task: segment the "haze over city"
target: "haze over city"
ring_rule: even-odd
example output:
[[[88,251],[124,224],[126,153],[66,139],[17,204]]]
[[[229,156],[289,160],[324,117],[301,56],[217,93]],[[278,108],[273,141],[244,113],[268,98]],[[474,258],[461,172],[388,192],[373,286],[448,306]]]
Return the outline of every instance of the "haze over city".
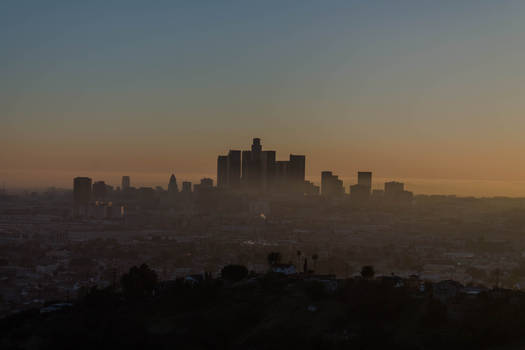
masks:
[[[55,2],[3,1],[0,5],[0,71],[1,179],[10,188],[70,187],[72,177],[81,174],[100,177],[116,185],[124,172],[143,185],[163,185],[171,172],[192,181],[215,174],[215,154],[220,149],[241,147],[250,137],[261,137],[267,144],[286,153],[299,153],[308,155],[307,178],[318,183],[322,170],[334,169],[349,185],[358,169],[372,169],[378,179],[400,179],[412,185],[414,192],[485,196],[525,196],[524,142],[521,131],[525,125],[523,93],[525,81],[521,67],[525,54],[523,40],[525,3],[517,1],[399,1],[331,1],[325,5],[315,1],[272,1],[260,3],[238,1],[193,3],[173,2]]]
[[[299,349],[508,350],[525,349],[525,98],[525,1],[508,0],[241,0],[88,0],[0,0],[0,349],[203,349]]]

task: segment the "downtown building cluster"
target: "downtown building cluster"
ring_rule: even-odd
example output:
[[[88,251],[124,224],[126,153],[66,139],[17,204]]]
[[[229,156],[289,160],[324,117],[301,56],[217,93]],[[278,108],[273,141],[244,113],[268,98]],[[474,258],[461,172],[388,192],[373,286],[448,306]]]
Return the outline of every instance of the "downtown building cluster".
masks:
[[[174,208],[183,204],[184,208],[191,208],[197,202],[203,204],[213,202],[213,198],[222,198],[228,193],[239,193],[260,196],[269,195],[314,196],[320,195],[325,198],[345,198],[347,194],[342,180],[330,171],[322,171],[320,187],[305,179],[306,155],[289,154],[289,160],[277,160],[275,150],[263,150],[260,138],[254,138],[250,150],[230,150],[227,155],[219,155],[217,159],[217,172],[216,187],[212,178],[203,178],[197,185],[185,180],[180,189],[173,173],[169,179],[167,191],[161,186],[136,188],[131,186],[130,176],[123,176],[121,186],[113,187],[102,181],[93,181],[88,177],[76,177],[73,182],[74,216],[100,216],[116,218],[123,215],[124,209],[129,211],[129,203],[136,203],[139,208],[153,208],[157,207]],[[385,182],[384,190],[372,189],[372,172],[361,171],[357,173],[358,183],[349,186],[349,196],[351,201],[357,203],[365,203],[371,200],[380,200],[384,202],[410,202],[413,193],[405,190],[403,182]],[[93,215],[93,211],[100,214]]]
[[[219,155],[217,161],[217,187],[222,188],[247,192],[262,193],[292,193],[314,195],[319,193],[319,188],[310,182],[305,180],[305,167],[306,157],[303,155],[298,155],[290,154],[289,160],[276,160],[276,151],[272,150],[263,150],[260,138],[254,138],[252,143],[251,150],[230,150],[227,155]]]

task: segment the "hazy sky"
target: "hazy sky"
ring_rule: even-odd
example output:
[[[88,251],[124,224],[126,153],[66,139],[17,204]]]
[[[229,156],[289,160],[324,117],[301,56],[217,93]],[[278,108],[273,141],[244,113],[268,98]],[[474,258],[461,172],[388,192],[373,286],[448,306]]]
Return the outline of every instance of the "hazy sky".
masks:
[[[398,0],[292,1],[39,1],[0,1],[0,178],[8,187],[57,185],[71,187],[73,175],[89,176],[116,184],[121,175],[130,174],[135,184],[166,184],[171,171],[180,179],[196,179],[205,175],[215,176],[217,154],[232,148],[248,148],[252,137],[262,137],[263,145],[276,150],[278,159],[286,159],[289,153],[307,154],[307,177],[317,180],[321,170],[331,170],[344,177],[352,177],[358,169],[371,170],[380,179],[406,179],[414,191],[485,195],[525,195],[525,147],[525,1]],[[421,187],[419,183],[432,183],[432,189]]]

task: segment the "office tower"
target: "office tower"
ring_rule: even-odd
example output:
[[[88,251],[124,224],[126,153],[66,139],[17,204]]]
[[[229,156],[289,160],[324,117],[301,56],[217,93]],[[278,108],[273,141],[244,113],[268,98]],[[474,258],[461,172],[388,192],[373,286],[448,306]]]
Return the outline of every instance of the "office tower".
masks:
[[[213,190],[213,179],[209,178],[205,178],[201,179],[199,184],[195,184],[193,187],[194,192],[197,193],[209,192],[209,191]]]
[[[276,152],[274,151],[261,151],[261,171],[260,178],[262,189],[265,191],[267,191],[273,186],[275,174]]]
[[[333,175],[331,171],[323,171],[321,174],[321,192],[323,196],[340,196],[344,194],[344,189],[342,181],[335,175]]]
[[[370,188],[371,190],[372,184],[372,172],[358,172],[358,185],[364,186]]]
[[[259,138],[254,138],[251,151],[242,151],[242,183],[245,188],[253,190],[260,190],[267,189],[272,182],[273,178],[275,163],[275,151],[262,151],[262,146]]]
[[[372,181],[372,172],[358,172],[358,182],[356,185],[350,186],[350,197],[352,201],[357,202],[364,202],[368,201],[371,193]]]
[[[289,159],[289,178],[293,183],[297,183],[302,184],[305,180],[305,155],[295,155],[291,154]]]
[[[213,179],[209,178],[204,178],[200,180],[200,184],[201,188],[212,188],[213,186]]]
[[[170,177],[168,185],[168,195],[172,196],[178,193],[178,187],[176,178],[174,174],[173,173]]]
[[[241,150],[230,150],[228,154],[227,163],[227,182],[229,187],[233,189],[237,189],[240,185],[241,173]]]
[[[274,180],[274,185],[277,190],[282,191],[286,190],[287,188],[288,183],[288,179],[289,161],[276,161],[275,163]]]
[[[106,194],[107,190],[106,185],[104,181],[97,181],[93,183],[92,190],[92,194],[94,199],[98,201],[101,201],[106,199]]]
[[[251,191],[261,191],[266,192],[271,190],[303,192],[305,188],[305,155],[290,155],[290,160],[286,161],[276,161],[276,151],[270,150],[263,150],[260,138],[254,138],[250,150],[230,150],[226,161],[224,155],[219,155],[217,161],[217,182],[218,187],[225,187],[236,188],[241,184],[243,189]],[[224,170],[225,162],[227,162],[227,170]]]
[[[87,206],[91,200],[92,182],[91,178],[85,177],[75,177],[74,180],[74,187],[73,192],[75,205],[79,205]]]
[[[297,193],[305,193],[305,155],[296,155],[290,154],[288,172],[288,182],[290,190]]]
[[[262,151],[262,147],[260,138],[254,138],[253,141],[251,148],[252,152],[260,152]]]
[[[360,184],[357,184],[350,186],[350,199],[354,202],[362,203],[368,201],[370,196],[370,189],[368,186]]]
[[[393,181],[389,182],[385,182],[384,189],[384,198],[387,200],[398,200],[404,191],[404,183]]]
[[[122,178],[121,189],[124,191],[128,190],[130,187],[130,177],[128,176],[123,176]]]
[[[222,188],[228,187],[228,156],[220,155],[219,154],[217,161],[217,187]]]
[[[242,151],[242,180],[243,186],[247,188],[252,189],[260,187],[261,183],[261,152],[262,147],[260,143],[260,139],[254,138],[252,146],[250,151]]]
[[[191,193],[192,191],[192,183],[187,181],[184,181],[182,184],[182,192],[187,193]]]

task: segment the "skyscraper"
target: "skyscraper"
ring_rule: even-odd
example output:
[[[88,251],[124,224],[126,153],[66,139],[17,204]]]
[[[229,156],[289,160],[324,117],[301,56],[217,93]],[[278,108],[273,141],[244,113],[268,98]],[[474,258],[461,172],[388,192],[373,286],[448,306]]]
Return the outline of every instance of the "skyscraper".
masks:
[[[372,172],[358,172],[358,185],[364,186],[370,188],[371,190],[372,184]]]
[[[130,177],[128,176],[123,176],[122,178],[121,189],[124,191],[130,188]]]
[[[289,161],[276,161],[276,151],[270,150],[263,150],[260,138],[254,138],[250,150],[239,151],[237,150],[230,150],[226,161],[224,155],[219,155],[217,161],[217,186],[222,187],[237,188],[241,183],[243,189],[251,191],[261,191],[266,192],[270,191],[291,192],[304,192],[305,186],[305,155],[290,155]],[[225,162],[228,164],[225,171]]]
[[[220,155],[219,154],[217,161],[217,187],[222,188],[228,187],[228,156]]]
[[[171,196],[176,195],[174,194],[178,193],[178,187],[176,178],[174,174],[173,173],[170,177],[168,185],[168,195]]]
[[[183,181],[185,182],[182,182],[182,192],[187,193],[191,193],[192,191],[192,183],[187,181]]]
[[[106,185],[104,181],[97,181],[93,183],[92,190],[92,194],[94,199],[98,201],[102,201],[106,199],[107,190]]]
[[[91,201],[92,182],[91,178],[85,177],[75,177],[74,180],[74,185],[73,192],[75,205],[83,205],[88,206],[90,199]]]
[[[385,182],[384,187],[384,198],[387,200],[395,200],[399,198],[404,191],[404,183],[393,181],[389,182]]]
[[[213,186],[213,179],[209,178],[203,178],[200,180],[200,184],[201,188],[212,188]]]
[[[227,174],[228,172],[227,181],[230,188],[235,189],[239,188],[240,184],[241,174],[241,151],[237,150],[230,150],[228,154],[227,165]]]
[[[262,146],[259,138],[254,138],[253,143],[251,147],[251,151],[242,151],[242,182],[244,187],[251,190],[266,190],[272,184],[275,164],[275,151],[262,151]]]
[[[358,184],[350,186],[350,197],[352,201],[357,202],[366,202],[370,198],[372,183],[372,172],[358,172]]]
[[[222,188],[227,188],[236,189],[240,186],[241,172],[241,151],[235,150],[230,150],[228,155],[219,155],[217,159],[217,187]]]
[[[290,154],[289,167],[289,178],[291,182],[295,185],[302,185],[305,180],[305,155],[296,155]]]
[[[339,180],[338,176],[333,175],[331,171],[323,171],[321,174],[321,192],[323,196],[330,196],[328,197],[340,196],[344,194],[344,189],[342,180]]]

